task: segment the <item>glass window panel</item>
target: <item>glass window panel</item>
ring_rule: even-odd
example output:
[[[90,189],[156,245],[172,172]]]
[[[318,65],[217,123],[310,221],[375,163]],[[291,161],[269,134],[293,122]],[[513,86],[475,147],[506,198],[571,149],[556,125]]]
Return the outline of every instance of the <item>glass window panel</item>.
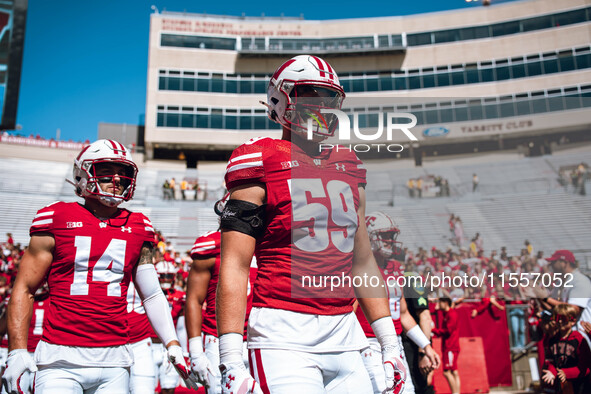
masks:
[[[197,80],[197,91],[204,92],[209,92],[209,79],[199,78]]]
[[[444,73],[436,74],[437,84],[437,86],[449,86],[450,84],[450,74],[446,72]]]
[[[512,21],[508,22],[500,23],[492,25],[492,37],[512,34],[519,33],[520,29],[520,21]]]
[[[507,66],[503,67],[499,67],[496,69],[497,79],[498,80],[505,80],[510,78],[510,76],[509,67]]]
[[[527,70],[528,76],[534,76],[542,74],[542,67],[541,62],[532,62],[534,63],[529,63],[525,66],[527,66]]]
[[[484,115],[485,119],[495,119],[499,117],[498,112],[498,107],[495,103],[491,105],[486,105],[483,107],[484,111]]]
[[[352,90],[350,91],[355,92],[363,92],[364,90],[364,80],[362,79],[355,79],[353,80],[352,81]]]
[[[395,90],[407,90],[408,88],[408,82],[406,77],[404,76],[396,76],[394,80],[395,82]]]
[[[393,85],[392,78],[390,77],[380,77],[379,80],[380,86],[380,90],[385,91],[391,90],[393,89]]]
[[[474,27],[474,34],[476,39],[487,38],[491,36],[490,26],[485,25],[485,26]]]
[[[377,129],[379,120],[379,115],[377,114],[369,114],[368,113],[367,118],[368,127],[372,128]]]
[[[351,83],[350,79],[344,79],[339,81],[341,82],[341,83],[345,92],[351,92]]]
[[[226,115],[224,118],[225,122],[225,127],[223,128],[232,130],[237,129],[237,117],[235,116]]]
[[[570,11],[554,15],[555,26],[562,26],[571,24],[584,22],[586,20],[585,9],[580,9],[578,10]]]
[[[473,120],[479,120],[484,119],[483,108],[481,105],[471,105],[469,108],[470,119]]]
[[[516,103],[517,115],[528,115],[531,113],[530,106],[530,102],[528,101],[517,101]]]
[[[420,77],[417,75],[413,76],[411,76],[408,78],[409,82],[409,89],[419,89],[421,88],[420,81]]]
[[[446,123],[453,122],[453,115],[454,117],[453,110],[450,108],[444,108],[446,109],[441,109],[439,112],[440,119],[442,123]]]
[[[454,30],[449,30],[437,31],[433,33],[434,41],[434,43],[438,43],[451,42],[459,40],[459,30],[457,29],[452,29]]]
[[[501,117],[510,117],[515,116],[515,111],[514,106],[512,102],[508,102],[510,103],[504,103],[500,104],[500,113]]]
[[[265,116],[254,116],[254,129],[265,129],[266,127],[266,121],[267,117]]]
[[[177,113],[167,113],[166,116],[165,123],[166,121],[166,127],[178,127],[179,125],[179,114]]]
[[[194,115],[192,114],[181,114],[181,127],[188,128],[193,128],[194,126],[193,121],[194,123]]]
[[[422,76],[423,82],[423,88],[428,88],[435,87],[435,76],[432,74],[426,74]]]
[[[252,93],[253,85],[253,84],[251,80],[241,80],[240,83],[240,91],[239,93],[243,94],[247,94]]]
[[[177,77],[169,77],[168,80],[167,90],[180,90],[181,78]]]
[[[479,70],[480,72],[480,78],[482,82],[489,82],[494,81],[494,70],[491,68],[488,68]]]
[[[226,80],[225,83],[225,92],[228,93],[237,93],[237,81],[235,80]]]
[[[253,93],[260,93],[258,94],[264,93],[268,92],[267,91],[268,82],[264,80],[255,80],[254,85],[255,92]]]
[[[431,43],[431,34],[429,33],[416,33],[414,34],[409,34],[407,37],[407,43],[409,46],[430,45]]]
[[[526,76],[525,69],[525,65],[523,64],[514,64],[516,65],[512,65],[511,68],[512,78],[523,78]]]
[[[548,100],[548,105],[549,111],[560,111],[564,109],[563,97],[549,97]]]
[[[380,35],[378,38],[378,43],[379,47],[387,47],[389,46],[389,42],[388,37],[387,35]]]
[[[182,78],[182,90],[185,91],[195,91],[195,86],[196,80],[193,78]]]
[[[466,77],[467,83],[471,84],[474,83],[479,83],[479,75],[478,70],[474,68],[475,69],[467,69],[466,72]]]
[[[199,128],[209,128],[208,122],[209,118],[209,115],[201,114],[197,114],[196,117],[196,127]]]
[[[243,115],[239,117],[240,130],[248,130],[252,129],[252,123],[253,117],[250,115]]]
[[[211,81],[211,91],[214,92],[223,92],[223,80],[220,78],[212,78]]]
[[[591,67],[591,54],[587,54],[583,55],[580,55],[576,57],[576,61],[577,69],[585,69]]]
[[[476,38],[475,29],[473,28],[461,28],[463,29],[459,29],[459,35],[461,40],[469,40],[474,39]]]
[[[543,29],[552,27],[552,19],[551,15],[547,15],[539,17],[522,20],[522,26],[524,32]]]
[[[467,107],[457,107],[455,108],[454,109],[454,117],[456,122],[466,121],[469,120],[468,117],[468,112]]]
[[[535,113],[542,113],[547,112],[547,107],[546,100],[545,98],[541,98],[539,99],[535,99],[531,101],[532,107],[532,112]]]
[[[458,71],[460,72],[452,72],[451,74],[452,84],[455,85],[460,85],[465,83],[464,78],[464,72],[462,71]]]
[[[210,118],[210,127],[219,129],[223,128],[223,118],[222,111],[220,110],[213,109]]]
[[[561,72],[569,71],[574,70],[575,66],[574,62],[574,58],[571,56],[566,56],[562,57],[559,57],[560,69]]]
[[[545,74],[549,74],[558,72],[558,60],[556,59],[549,59],[551,60],[547,60],[543,61],[544,72]]]
[[[167,79],[168,78],[160,76],[162,77],[159,77],[159,90],[166,90],[166,81]]]
[[[165,114],[163,113],[158,113],[157,116],[157,127],[161,127],[165,126]]]
[[[365,81],[366,83],[366,87],[367,85],[366,91],[378,91],[378,79],[376,78],[369,78]]]
[[[567,109],[576,109],[581,107],[581,100],[579,96],[580,95],[569,95],[564,97],[565,107]]]
[[[429,110],[424,112],[426,125],[427,124],[435,124],[439,123],[438,112],[437,110]]]

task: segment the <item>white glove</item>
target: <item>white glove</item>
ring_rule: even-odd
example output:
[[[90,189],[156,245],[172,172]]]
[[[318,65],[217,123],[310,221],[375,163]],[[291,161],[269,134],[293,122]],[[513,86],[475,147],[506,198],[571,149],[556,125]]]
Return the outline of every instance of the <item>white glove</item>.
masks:
[[[264,394],[258,383],[247,371],[242,360],[243,336],[237,333],[228,333],[220,336],[219,339],[220,364],[219,368],[222,376],[221,382],[222,386],[222,394]]]
[[[386,389],[384,394],[398,394],[403,392],[407,376],[407,372],[403,362],[400,358],[397,347],[387,346],[382,348],[382,357],[386,378]]]
[[[183,380],[188,388],[191,388],[196,390],[198,389],[197,380],[188,367],[183,354],[181,347],[177,345],[171,345],[167,350],[168,359],[177,372]]]
[[[222,394],[264,394],[258,383],[247,371],[242,361],[235,363],[222,364],[219,366],[222,376]]]
[[[8,393],[15,393],[19,394],[28,391],[28,384],[34,373],[38,370],[34,361],[26,349],[15,349],[9,353],[6,363],[6,368],[2,377],[2,385]]]
[[[191,364],[191,368],[199,383],[206,387],[208,389],[214,384],[215,374],[212,366],[209,360],[203,352],[202,336],[190,338],[189,341],[189,348]]]

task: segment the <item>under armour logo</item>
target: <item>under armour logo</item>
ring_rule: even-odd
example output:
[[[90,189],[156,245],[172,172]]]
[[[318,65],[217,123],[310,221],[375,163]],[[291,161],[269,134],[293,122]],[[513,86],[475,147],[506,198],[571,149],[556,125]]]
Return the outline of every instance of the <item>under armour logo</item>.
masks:
[[[99,225],[100,228],[105,228],[107,227],[107,223],[103,222],[100,222]]]
[[[231,375],[229,375],[228,378],[229,381],[234,381],[235,379],[235,377]]]
[[[130,233],[132,232],[132,228],[130,227],[128,227],[122,226],[121,231],[123,232],[128,231],[126,232]]]
[[[337,171],[341,170],[339,171],[345,171],[345,164],[337,163],[335,163],[336,169]]]

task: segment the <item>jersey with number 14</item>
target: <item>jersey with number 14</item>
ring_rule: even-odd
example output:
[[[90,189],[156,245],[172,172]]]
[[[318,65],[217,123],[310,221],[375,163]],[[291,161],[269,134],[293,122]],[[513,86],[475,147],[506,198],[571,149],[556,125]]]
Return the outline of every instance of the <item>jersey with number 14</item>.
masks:
[[[133,270],[138,262],[143,242],[154,242],[154,231],[150,222],[142,213],[134,213],[120,208],[113,217],[106,221],[101,221],[79,203],[56,202],[39,210],[33,221],[30,231],[31,236],[36,235],[51,234],[55,240],[52,263],[48,272],[48,282],[51,299],[50,307],[43,324],[43,335],[42,340],[51,344],[84,347],[103,347],[125,345],[128,341],[127,302],[126,297]]]
[[[353,292],[350,286],[331,288],[331,283],[322,281],[328,276],[350,277],[353,258],[354,238],[358,226],[359,186],[365,184],[365,169],[354,153],[342,147],[323,151],[317,156],[311,157],[289,141],[264,138],[249,141],[234,150],[227,167],[225,178],[228,189],[247,184],[264,184],[266,192],[265,233],[257,240],[255,253],[259,270],[254,286],[253,306],[280,309],[302,313],[325,315],[334,315],[352,312]],[[323,282],[317,287],[318,280]]]

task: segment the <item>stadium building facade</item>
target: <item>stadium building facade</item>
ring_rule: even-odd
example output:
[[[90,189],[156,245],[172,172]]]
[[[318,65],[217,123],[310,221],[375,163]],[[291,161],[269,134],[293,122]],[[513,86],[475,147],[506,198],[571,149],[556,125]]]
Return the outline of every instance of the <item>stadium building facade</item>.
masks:
[[[419,141],[412,143],[401,133],[393,135],[393,141],[404,145],[401,157],[447,154],[523,147],[530,155],[548,153],[555,142],[587,140],[591,117],[591,0],[526,0],[483,7],[408,16],[318,21],[290,18],[252,18],[164,12],[151,15],[145,130],[146,158],[186,158],[190,168],[199,160],[227,159],[233,148],[252,137],[265,136],[280,137],[280,128],[266,117],[266,108],[258,102],[266,99],[266,88],[272,72],[289,57],[300,54],[313,54],[326,58],[338,72],[348,98],[345,102],[345,113],[358,113],[360,130],[377,129],[382,112],[411,113],[417,117],[417,125],[411,129]]]

